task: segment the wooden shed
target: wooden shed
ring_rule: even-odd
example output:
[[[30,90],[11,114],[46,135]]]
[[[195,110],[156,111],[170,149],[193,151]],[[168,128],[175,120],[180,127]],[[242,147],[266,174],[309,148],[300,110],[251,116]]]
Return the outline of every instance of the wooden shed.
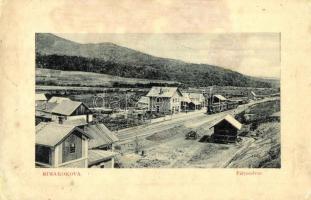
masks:
[[[235,143],[238,135],[238,129],[239,131],[242,127],[242,124],[238,121],[232,116],[230,115],[228,115],[213,125],[214,131],[212,135],[212,137],[215,142],[228,143]]]

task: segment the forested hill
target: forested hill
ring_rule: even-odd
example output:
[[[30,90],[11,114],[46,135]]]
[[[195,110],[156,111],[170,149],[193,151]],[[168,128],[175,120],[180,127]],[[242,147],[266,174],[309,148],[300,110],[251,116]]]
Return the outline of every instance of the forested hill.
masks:
[[[88,44],[81,44],[67,40],[51,34],[38,33],[36,36],[36,67],[61,70],[74,71],[80,71],[93,72],[131,78],[153,79],[162,80],[177,81],[189,86],[201,86],[218,85],[222,86],[227,85],[233,86],[258,87],[271,87],[270,83],[260,79],[246,76],[236,72],[219,67],[205,64],[194,64],[172,59],[155,57],[144,53],[110,43]]]

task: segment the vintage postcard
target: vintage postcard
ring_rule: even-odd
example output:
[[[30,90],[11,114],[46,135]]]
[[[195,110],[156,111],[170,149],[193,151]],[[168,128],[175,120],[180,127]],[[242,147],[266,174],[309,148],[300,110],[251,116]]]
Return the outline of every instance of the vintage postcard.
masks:
[[[311,199],[311,174],[309,121],[310,81],[306,77],[311,75],[309,66],[311,4],[307,1],[227,1],[223,0],[139,1],[66,1],[0,1],[0,61],[1,77],[0,124],[2,136],[0,144],[0,199],[65,199],[235,199]]]
[[[35,162],[37,167],[136,168],[222,168],[226,167],[241,168],[281,168],[280,117],[280,76],[281,64],[280,33],[236,33],[194,34],[71,34],[35,33],[36,60],[35,139]]]

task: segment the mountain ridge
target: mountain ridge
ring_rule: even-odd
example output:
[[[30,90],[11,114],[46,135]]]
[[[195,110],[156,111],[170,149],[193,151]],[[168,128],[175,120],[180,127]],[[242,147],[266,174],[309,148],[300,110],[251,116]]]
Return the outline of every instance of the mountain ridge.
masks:
[[[105,43],[90,43],[82,44],[65,39],[49,33],[36,33],[36,67],[69,71],[80,71],[93,72],[119,76],[129,78],[145,78],[149,79],[177,81],[189,86],[227,85],[240,86],[245,87],[249,86],[254,87],[271,87],[271,84],[260,78],[247,76],[231,70],[216,66],[205,64],[199,64],[189,63],[179,60],[167,58],[163,58],[154,56],[109,42]]]

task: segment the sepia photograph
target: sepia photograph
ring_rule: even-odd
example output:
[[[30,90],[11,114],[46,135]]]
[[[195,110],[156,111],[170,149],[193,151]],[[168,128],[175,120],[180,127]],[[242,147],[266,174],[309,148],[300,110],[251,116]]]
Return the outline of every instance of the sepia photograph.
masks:
[[[242,33],[169,33],[140,33],[112,34],[106,33],[35,33],[35,168],[281,168],[280,93],[281,57],[281,34],[276,32]]]

